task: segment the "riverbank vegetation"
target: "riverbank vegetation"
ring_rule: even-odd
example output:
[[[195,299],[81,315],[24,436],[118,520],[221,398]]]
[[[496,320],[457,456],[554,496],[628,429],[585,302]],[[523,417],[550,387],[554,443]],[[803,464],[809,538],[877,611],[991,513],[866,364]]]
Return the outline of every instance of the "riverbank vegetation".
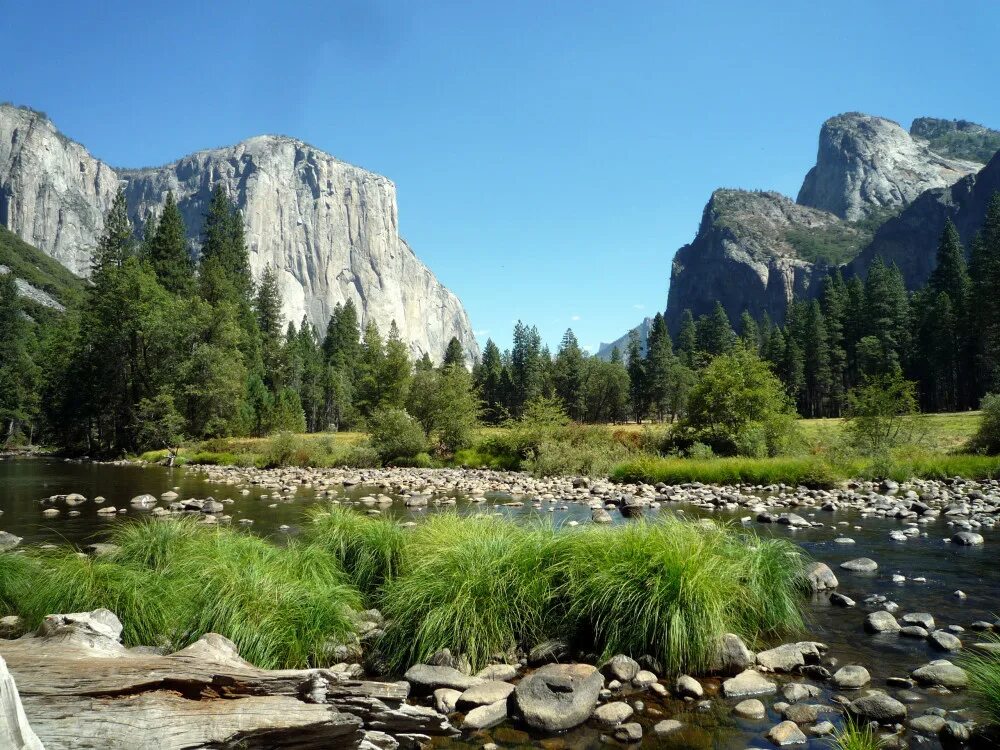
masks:
[[[988,645],[987,650],[969,649],[962,656],[959,663],[969,676],[969,691],[977,707],[981,712],[986,721],[995,727],[1000,728],[1000,652],[991,649],[1000,649],[1000,637],[994,634],[985,634],[981,640]]]
[[[529,648],[551,637],[567,640],[582,653],[652,655],[669,672],[706,670],[722,635],[731,631],[755,646],[802,628],[803,558],[800,549],[785,540],[764,540],[742,529],[669,518],[617,528],[556,528],[550,525],[524,526],[505,519],[438,514],[413,528],[332,506],[312,513],[298,540],[280,547],[243,531],[207,526],[192,520],[155,520],[118,526],[108,540],[119,548],[103,557],[87,558],[70,549],[0,553],[0,608],[6,614],[20,614],[31,628],[52,612],[111,608],[123,622],[125,644],[181,648],[211,631],[233,639],[244,657],[261,667],[297,667],[343,660],[337,647],[354,642],[358,610],[378,607],[387,618],[384,634],[366,647],[397,673],[445,648],[467,657],[476,669],[498,655]]]
[[[0,278],[0,414],[5,442],[13,445],[35,436],[69,454],[257,466],[464,466],[522,470],[539,475],[578,474],[650,481],[741,481],[825,485],[851,477],[995,476],[1000,448],[1000,407],[989,394],[1000,370],[1000,313],[969,300],[1000,276],[1000,197],[993,201],[967,267],[962,246],[950,224],[940,239],[937,268],[925,290],[907,294],[897,270],[875,261],[865,281],[830,275],[818,300],[794,302],[782,327],[744,314],[734,328],[721,304],[697,319],[686,313],[673,336],[662,313],[653,317],[645,342],[636,333],[606,360],[586,354],[568,330],[554,355],[544,346],[536,328],[517,322],[509,352],[489,341],[476,363],[454,338],[438,356],[412,361],[395,325],[383,332],[371,321],[363,322],[351,301],[336,306],[322,333],[307,320],[285,323],[275,268],[252,279],[242,217],[218,188],[203,220],[200,258],[193,262],[183,218],[170,196],[161,214],[134,228],[122,192],[108,213],[89,282],[64,315],[32,320],[8,273]],[[972,417],[919,416],[918,410],[975,406],[982,400],[987,418],[973,441]],[[809,422],[799,416],[836,418]]]

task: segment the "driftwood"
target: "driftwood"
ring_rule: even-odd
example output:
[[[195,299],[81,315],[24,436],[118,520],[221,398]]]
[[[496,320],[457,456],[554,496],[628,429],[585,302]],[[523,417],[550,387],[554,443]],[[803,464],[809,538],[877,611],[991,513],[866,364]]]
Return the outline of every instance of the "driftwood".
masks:
[[[361,744],[366,730],[423,735],[454,733],[446,717],[429,708],[407,705],[408,683],[353,680],[346,674],[324,669],[288,670],[261,670],[240,658],[232,642],[212,633],[182,651],[166,656],[126,650],[117,640],[118,633],[86,619],[92,612],[47,620],[38,634],[0,643],[0,651],[17,686],[29,724],[47,750],[90,748],[105,750],[148,748],[311,748],[356,747]]]

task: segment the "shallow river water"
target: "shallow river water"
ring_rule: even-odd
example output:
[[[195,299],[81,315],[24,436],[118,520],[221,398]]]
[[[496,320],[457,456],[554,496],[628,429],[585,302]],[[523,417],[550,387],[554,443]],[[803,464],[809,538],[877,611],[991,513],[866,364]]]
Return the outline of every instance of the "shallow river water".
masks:
[[[899,605],[897,616],[910,612],[930,612],[940,628],[983,620],[993,622],[1000,613],[1000,531],[980,529],[986,540],[983,546],[963,547],[945,542],[952,533],[942,518],[922,528],[927,534],[904,542],[891,541],[889,531],[901,528],[899,520],[862,517],[856,510],[828,512],[809,509],[801,514],[825,525],[798,531],[778,524],[751,524],[760,533],[791,537],[816,559],[828,563],[840,580],[839,591],[855,599],[859,606],[849,609],[831,607],[825,597],[818,597],[807,606],[808,632],[803,638],[828,643],[827,659],[840,664],[863,664],[872,675],[871,687],[885,689],[887,677],[903,676],[928,661],[946,656],[922,640],[865,634],[862,624],[868,610],[862,600],[869,594],[883,594]],[[279,539],[296,534],[305,506],[323,500],[303,486],[290,500],[277,501],[258,487],[245,496],[239,486],[209,483],[202,474],[194,470],[78,463],[52,459],[6,459],[0,459],[0,529],[25,538],[23,544],[54,542],[81,545],[100,540],[120,519],[146,516],[149,512],[129,507],[129,499],[144,492],[157,496],[175,487],[180,496],[234,501],[224,511],[234,519],[252,519],[251,532]],[[646,711],[636,716],[647,732],[643,747],[686,748],[722,748],[773,747],[762,735],[782,718],[769,707],[781,696],[764,701],[770,713],[764,721],[742,721],[725,709],[716,681],[705,680],[706,697],[713,700],[708,711],[680,701],[661,702],[650,693],[632,695],[646,704]],[[455,496],[456,504],[411,511],[398,502],[383,511],[407,520],[416,520],[443,507],[461,512],[497,512],[525,519],[543,515],[558,523],[574,520],[589,524],[591,510],[584,504],[569,504],[568,509],[547,512],[527,504],[520,508],[507,507],[510,496],[488,494],[485,503],[474,504]],[[540,739],[505,725],[477,737],[437,744],[455,747],[480,747],[489,740],[503,747],[535,746],[576,748],[601,747],[617,743],[602,737],[601,732],[588,726],[557,738]],[[96,513],[100,506],[90,501],[73,508],[81,514],[70,518],[63,503],[56,518],[43,518],[41,498],[76,492],[90,499],[103,495],[107,504],[128,510],[108,520]],[[929,705],[958,711],[968,704],[964,693],[949,694],[914,688],[923,701],[910,704],[910,716],[921,715]],[[730,514],[665,503],[657,513],[683,512],[696,517],[713,516],[737,521],[748,513]],[[839,569],[840,562],[862,556],[877,560],[880,569],[875,574],[858,574]],[[651,726],[663,718],[679,718],[687,727],[663,740],[652,736]],[[341,502],[373,494],[371,488],[359,486],[338,492]],[[815,738],[802,748],[830,748],[829,741]],[[845,534],[855,540],[853,545],[836,544],[832,539]],[[831,694],[827,687],[816,702],[828,704]],[[959,634],[967,643],[977,640],[974,632]],[[904,583],[893,583],[893,573],[907,577]],[[615,523],[629,523],[614,512]],[[937,748],[935,740],[919,746]],[[836,714],[824,717],[839,724]]]

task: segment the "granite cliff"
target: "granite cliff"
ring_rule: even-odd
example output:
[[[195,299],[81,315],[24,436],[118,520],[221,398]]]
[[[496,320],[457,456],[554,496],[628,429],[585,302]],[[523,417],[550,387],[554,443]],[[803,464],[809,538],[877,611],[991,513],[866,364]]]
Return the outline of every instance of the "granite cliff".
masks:
[[[42,113],[0,104],[0,223],[80,276],[88,274],[91,253],[100,234],[105,213],[120,183],[124,185],[135,225],[161,209],[168,191],[173,191],[187,223],[192,249],[197,252],[202,219],[213,186],[220,183],[245,216],[252,271],[259,276],[268,265],[277,269],[286,319],[298,322],[304,315],[322,331],[335,304],[352,299],[365,323],[373,319],[385,333],[394,319],[415,357],[425,352],[438,361],[451,337],[457,337],[472,358],[480,353],[463,305],[416,256],[400,235],[395,185],[389,179],[351,165],[296,139],[280,136],[258,136],[229,147],[201,151],[159,168],[113,169],[64,136]]]

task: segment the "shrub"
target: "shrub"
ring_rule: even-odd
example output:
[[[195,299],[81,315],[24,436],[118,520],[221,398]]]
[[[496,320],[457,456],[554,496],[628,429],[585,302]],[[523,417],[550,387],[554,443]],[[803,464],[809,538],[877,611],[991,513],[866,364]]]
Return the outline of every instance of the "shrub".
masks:
[[[262,451],[262,462],[265,468],[271,468],[291,465],[302,448],[302,440],[291,432],[283,431],[271,437],[266,443]]]
[[[849,445],[862,455],[884,460],[889,456],[892,449],[912,440],[915,433],[916,423],[912,416],[917,413],[916,383],[904,379],[900,373],[865,378],[864,383],[850,392],[848,413],[845,422],[844,433]]]
[[[641,457],[616,465],[610,473],[611,480],[618,482],[641,482],[649,484],[663,483],[673,485],[691,482],[700,482],[708,484],[772,484],[781,483],[818,488],[831,488],[838,480],[853,475],[854,467],[848,467],[848,473],[844,473],[841,466],[834,467],[822,460],[814,457],[736,458],[699,459],[672,457]]]
[[[388,583],[383,591],[382,608],[388,624],[379,645],[384,657],[399,671],[424,660],[440,649],[449,648],[456,654],[466,654],[475,670],[485,665],[491,657],[520,645],[532,645],[548,634],[552,587],[547,555],[551,534],[544,530],[530,529],[505,520],[487,517],[462,518],[451,514],[433,516],[413,530],[405,549],[403,573]]]
[[[404,529],[395,521],[385,518],[371,518],[337,505],[332,504],[322,508],[316,507],[307,511],[309,522],[306,532],[306,538],[336,556],[358,589],[368,596],[374,596],[383,585],[397,575],[400,569],[405,540]]]
[[[707,444],[717,453],[724,455],[773,456],[785,449],[794,433],[795,415],[781,382],[764,362],[753,352],[738,344],[731,353],[715,357],[704,369],[698,382],[691,391],[686,415],[677,427],[675,443],[681,448],[696,442]]]
[[[369,439],[371,447],[384,463],[398,458],[411,458],[426,451],[426,438],[420,424],[404,410],[392,408],[378,409],[369,419]]]
[[[556,573],[560,583],[557,596],[564,605],[569,625],[584,642],[591,643],[606,656],[621,652],[636,657],[651,653],[670,673],[705,670],[712,664],[721,635],[732,631],[754,645],[765,637],[802,628],[799,605],[803,564],[800,548],[784,540],[762,540],[751,534],[738,534],[710,522],[694,523],[666,517],[653,523],[642,521],[615,528],[588,527],[558,538]]]
[[[971,448],[977,452],[993,455],[1000,453],[1000,395],[991,393],[983,397],[981,404],[982,415],[978,429],[971,442]]]

